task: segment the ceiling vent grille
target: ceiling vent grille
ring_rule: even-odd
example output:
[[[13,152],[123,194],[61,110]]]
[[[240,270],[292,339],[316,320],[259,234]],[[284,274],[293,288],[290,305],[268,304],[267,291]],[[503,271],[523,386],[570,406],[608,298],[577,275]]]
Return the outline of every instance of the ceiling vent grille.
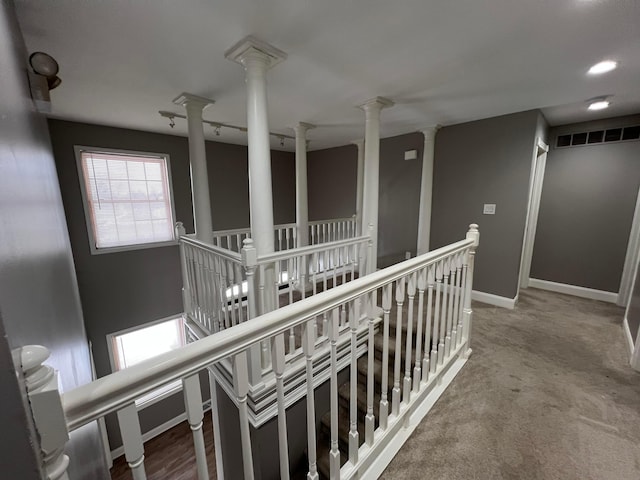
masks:
[[[559,135],[556,140],[556,148],[564,148],[568,147],[589,145],[601,143],[605,143],[640,140],[640,125],[614,128],[603,130],[598,130],[587,132]]]

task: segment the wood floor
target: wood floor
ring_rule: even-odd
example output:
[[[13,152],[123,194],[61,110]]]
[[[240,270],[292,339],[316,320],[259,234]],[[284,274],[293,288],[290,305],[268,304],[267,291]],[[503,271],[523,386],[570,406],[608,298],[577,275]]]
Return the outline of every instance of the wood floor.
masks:
[[[187,422],[185,421],[161,435],[145,443],[145,467],[148,480],[188,480],[197,479],[197,475],[192,433]],[[217,478],[216,471],[211,412],[205,412],[205,417],[203,426],[208,464],[209,475],[212,480]],[[116,480],[131,480],[132,476],[124,457],[124,455],[115,460],[111,472],[111,479]]]

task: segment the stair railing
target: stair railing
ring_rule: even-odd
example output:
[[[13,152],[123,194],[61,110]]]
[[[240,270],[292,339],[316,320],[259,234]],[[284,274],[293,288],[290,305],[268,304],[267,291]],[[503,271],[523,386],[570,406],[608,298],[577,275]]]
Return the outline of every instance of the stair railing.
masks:
[[[260,321],[244,322],[183,347],[104,377],[59,396],[54,370],[43,364],[49,353],[42,347],[24,347],[21,357],[33,416],[38,434],[45,470],[51,479],[67,479],[66,468],[68,461],[63,452],[68,433],[111,412],[117,412],[126,458],[135,480],[145,480],[144,449],[135,400],[157,388],[179,379],[183,380],[187,417],[193,431],[199,480],[208,478],[202,431],[202,401],[198,372],[228,358],[233,364],[233,394],[238,407],[244,478],[248,480],[255,478],[247,401],[249,382],[248,352],[256,345],[268,341],[277,375],[286,370],[284,341],[291,328],[302,326],[302,346],[306,362],[308,458],[308,478],[317,480],[319,468],[328,465],[325,474],[331,478],[376,478],[464,364],[469,355],[472,318],[471,299],[474,256],[480,239],[477,226],[472,224],[466,239],[341,285],[261,316]],[[318,367],[313,360],[316,347],[314,321],[326,313],[328,318],[330,358],[330,379],[331,385],[329,442],[317,444],[313,381]],[[369,335],[364,368],[352,353],[348,437],[346,448],[340,445],[338,388],[337,345],[343,336],[352,339],[362,317],[363,312]],[[288,446],[283,386],[281,380],[278,384],[278,435],[281,478],[289,478]],[[377,334],[382,336],[382,366],[379,377],[373,369]],[[365,381],[366,405],[364,416],[358,409],[358,381]],[[394,369],[390,373],[390,329],[395,323]],[[349,324],[347,329],[340,329],[341,308],[347,310]],[[417,310],[413,307],[416,293],[418,297]],[[407,346],[402,349],[403,333]],[[374,405],[377,393],[381,399]]]
[[[357,236],[357,219],[355,215],[352,217],[313,221],[308,224],[309,233],[308,238],[311,245],[353,238]],[[240,253],[244,240],[251,237],[250,228],[246,228],[219,230],[213,232],[213,244],[218,247]],[[275,251],[281,251],[297,247],[297,225],[292,223],[274,225],[274,243]]]

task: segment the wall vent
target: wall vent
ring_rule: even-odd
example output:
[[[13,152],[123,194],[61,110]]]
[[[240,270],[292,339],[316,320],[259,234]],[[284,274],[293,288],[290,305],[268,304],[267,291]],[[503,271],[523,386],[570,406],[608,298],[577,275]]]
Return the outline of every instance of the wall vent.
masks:
[[[604,143],[640,140],[640,125],[631,126],[586,132],[561,135],[557,136],[555,148],[563,148],[575,146],[591,145],[593,144]]]

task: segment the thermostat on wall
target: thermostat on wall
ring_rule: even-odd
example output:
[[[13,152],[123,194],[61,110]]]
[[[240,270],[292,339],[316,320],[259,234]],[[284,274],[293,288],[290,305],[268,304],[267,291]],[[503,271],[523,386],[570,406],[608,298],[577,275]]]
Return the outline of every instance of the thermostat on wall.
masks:
[[[483,210],[483,214],[492,215],[496,214],[495,213],[496,208],[496,204],[484,204]]]

